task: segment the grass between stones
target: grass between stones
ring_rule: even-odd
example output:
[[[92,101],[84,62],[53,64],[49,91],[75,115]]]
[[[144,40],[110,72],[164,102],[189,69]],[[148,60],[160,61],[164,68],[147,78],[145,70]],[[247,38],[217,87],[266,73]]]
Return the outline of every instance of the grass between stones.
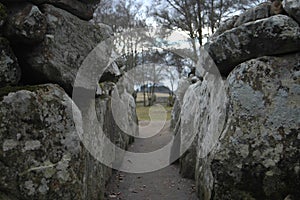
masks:
[[[150,107],[149,106],[145,107],[142,105],[138,103],[136,106],[136,110],[139,122],[140,121],[150,121],[149,111]],[[171,113],[172,107],[171,107],[164,105],[163,106],[167,113],[167,120],[170,120],[171,118]],[[156,116],[156,113],[153,116],[153,120],[159,120],[161,117],[162,113],[160,112],[159,114],[158,112]],[[158,111],[154,111],[156,112]]]

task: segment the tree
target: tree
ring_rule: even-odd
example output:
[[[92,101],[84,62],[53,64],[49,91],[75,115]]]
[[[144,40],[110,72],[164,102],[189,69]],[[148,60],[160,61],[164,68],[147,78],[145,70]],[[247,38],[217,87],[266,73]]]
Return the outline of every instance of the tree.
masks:
[[[198,43],[201,46],[203,43],[203,39],[213,33],[220,24],[222,20],[238,12],[249,8],[267,0],[155,0],[155,5],[152,10],[152,15],[155,17],[159,24],[171,29],[178,29],[187,32],[193,41]],[[194,45],[194,47],[198,45]]]
[[[132,0],[125,0],[121,1],[113,0],[101,0],[94,14],[94,19],[96,23],[103,23],[111,26],[114,32],[121,32],[125,29],[145,26],[145,24],[143,20],[138,17],[141,15],[141,10],[142,4]]]

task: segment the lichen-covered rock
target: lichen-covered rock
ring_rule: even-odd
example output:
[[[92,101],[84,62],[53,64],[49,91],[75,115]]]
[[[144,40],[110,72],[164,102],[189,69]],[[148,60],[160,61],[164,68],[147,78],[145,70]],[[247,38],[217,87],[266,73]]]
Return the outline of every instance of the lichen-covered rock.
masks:
[[[223,111],[227,117],[225,128],[216,132],[200,131],[196,174],[198,192],[201,199],[226,199],[230,200],[245,199],[253,199],[280,200],[290,196],[292,200],[300,196],[299,188],[300,184],[300,128],[300,107],[299,103],[300,87],[299,65],[300,61],[299,53],[276,57],[262,57],[248,61],[236,67],[228,77],[229,86],[226,91],[229,101],[227,109]],[[200,129],[214,123],[217,118],[213,117],[212,113],[204,115],[200,121]],[[216,144],[208,153],[201,156],[204,147],[210,142],[200,139],[206,137]],[[206,93],[211,94],[211,101],[216,94],[208,89]],[[210,133],[216,133],[220,136],[216,138],[211,137]],[[211,120],[206,124],[202,123],[207,117]],[[203,107],[203,102],[198,105]]]
[[[284,0],[283,2],[283,6],[286,12],[291,16],[300,24],[300,1],[298,0]]]
[[[81,120],[81,116],[80,112],[73,102],[62,89],[54,85],[50,85],[31,86],[20,88],[5,88],[0,89],[1,93],[0,110],[0,171],[1,175],[0,184],[0,191],[4,191],[7,196],[25,200],[38,199],[42,200],[51,199],[81,200],[86,199],[101,199],[101,193],[103,194],[104,182],[104,167],[89,154],[80,141],[78,130],[75,127],[74,120]]]
[[[0,87],[6,86],[9,85],[16,85],[19,81],[21,76],[21,72],[17,59],[14,54],[11,48],[7,39],[0,37]]]
[[[259,5],[249,9],[248,10],[244,12],[240,15],[239,16],[234,24],[234,27],[237,27],[248,22],[255,21],[261,19],[270,17],[271,3],[272,2],[266,2],[259,4]]]
[[[255,21],[261,19],[267,18],[275,14],[271,12],[271,7],[272,3],[269,1],[259,4],[259,5],[249,9],[241,14],[240,15],[236,15],[224,21],[216,31],[211,37],[212,40],[226,31],[234,28],[246,23]]]
[[[223,76],[227,76],[234,68],[237,65],[247,60],[266,55],[276,55],[289,53],[299,51],[300,49],[300,27],[292,18],[282,15],[276,15],[271,17],[247,23],[227,31],[208,42],[205,46],[205,48],[215,62],[220,72]]]
[[[44,15],[37,6],[30,4],[23,4],[20,6],[10,10],[10,14],[5,27],[4,35],[8,38],[15,43],[21,43],[32,44],[40,42],[44,39],[46,32],[47,26],[46,19]]]
[[[27,65],[26,71],[32,72],[25,79],[29,80],[32,79],[32,73],[36,74],[35,81],[43,83],[47,82],[56,83],[63,87],[68,93],[71,93],[74,80],[75,80],[76,74],[84,59],[104,37],[100,30],[95,26],[90,23],[83,21],[72,15],[58,8],[56,8],[50,5],[44,5],[43,10],[46,16],[48,26],[46,36],[43,42],[33,48],[32,52],[28,52],[25,59],[28,65]]]
[[[5,22],[7,18],[7,11],[5,6],[1,3],[0,4],[0,28],[2,28],[2,27]]]
[[[198,82],[189,87],[185,95],[181,112],[181,128],[180,132],[181,136],[181,149],[187,149],[186,145],[191,144],[189,151],[188,160],[186,160],[184,155],[182,159],[181,168],[189,168],[189,170],[193,170],[191,176],[195,176],[196,157],[203,157],[209,153],[216,143],[215,141],[219,138],[220,134],[224,127],[226,117],[227,97],[225,91],[227,90],[223,80],[219,77],[209,74],[207,74],[202,82]],[[193,143],[191,143],[191,137],[195,137]],[[182,162],[187,161],[186,164]]]

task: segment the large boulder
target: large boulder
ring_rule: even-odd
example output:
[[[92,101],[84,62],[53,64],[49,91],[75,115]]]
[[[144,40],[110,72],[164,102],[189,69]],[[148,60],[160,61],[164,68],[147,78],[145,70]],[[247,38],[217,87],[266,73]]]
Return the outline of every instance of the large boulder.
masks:
[[[64,88],[69,93],[71,93],[76,74],[83,61],[93,48],[104,39],[104,36],[98,28],[90,23],[83,21],[72,15],[58,8],[56,8],[50,5],[43,5],[43,11],[46,16],[48,26],[46,36],[43,42],[34,47],[31,52],[27,53],[24,59],[27,64],[25,69],[28,77],[24,77],[28,81],[32,80],[32,74],[35,74],[34,80],[41,83],[49,82],[58,84]]]
[[[139,132],[138,131],[138,120],[136,112],[136,107],[135,100],[132,95],[128,91],[133,91],[133,83],[126,77],[122,77],[117,84],[112,96],[111,108],[112,108],[113,117],[112,121],[116,122],[114,126],[116,130],[117,129],[120,134],[122,141],[118,142],[118,146],[119,146],[123,149],[127,149],[128,145],[132,140],[131,136],[138,136]],[[122,113],[122,115],[119,114]]]
[[[284,15],[276,15],[271,17],[247,23],[227,31],[217,37],[214,38],[205,44],[205,48],[215,62],[220,72],[223,76],[227,76],[234,68],[237,65],[247,60],[266,55],[276,55],[299,51],[300,49],[300,26],[291,18]]]
[[[284,0],[283,2],[283,6],[286,12],[291,16],[300,24],[300,1],[298,0]]]
[[[178,86],[175,92],[175,96],[176,96],[173,108],[171,112],[171,120],[170,127],[173,131],[174,137],[175,137],[174,141],[172,145],[170,160],[171,164],[172,163],[178,160],[180,156],[181,135],[181,115],[180,117],[181,112],[181,108],[183,104],[183,102],[184,96],[188,88],[191,84],[190,80],[188,78],[182,77],[178,82]],[[184,173],[183,171],[182,175],[185,176]]]
[[[270,17],[271,3],[272,2],[265,2],[259,5],[249,9],[241,14],[236,20],[234,24],[234,27],[237,27],[248,22],[255,21],[261,19]]]
[[[16,85],[19,81],[21,76],[21,72],[17,59],[12,50],[7,39],[0,37],[0,87],[1,87],[9,85]]]
[[[80,18],[84,20],[88,20],[92,19],[93,15],[93,6],[89,3],[93,3],[90,1],[71,0],[33,0],[31,1],[37,4],[51,4],[57,7],[65,10]]]
[[[181,170],[187,172],[186,176],[191,176],[193,179],[195,175],[196,157],[203,157],[209,153],[216,143],[215,141],[219,138],[220,134],[224,127],[226,116],[227,102],[228,100],[225,92],[226,90],[226,86],[221,78],[211,74],[207,74],[202,82],[198,82],[189,87],[185,95],[181,112],[181,128],[180,132],[181,138],[181,143],[180,147],[181,151],[188,148],[188,153],[181,158]],[[195,140],[191,143],[191,139]],[[202,140],[202,144],[198,142]],[[188,144],[192,145],[187,147]]]
[[[9,5],[18,2],[30,2],[37,5],[48,4],[54,5],[54,6],[65,10],[80,18],[84,20],[88,20],[92,19],[93,15],[93,11],[94,5],[99,2],[93,0],[89,1],[79,0],[0,0],[0,2],[2,2]]]
[[[300,107],[299,103],[300,87],[299,65],[300,61],[299,53],[289,55],[274,57],[263,57],[251,60],[241,64],[234,69],[227,79],[229,83],[228,89],[224,90],[229,99],[226,109],[222,111],[226,118],[226,126],[215,132],[206,131],[202,129],[216,123],[219,117],[213,117],[212,113],[207,113],[199,120],[200,132],[198,144],[198,154],[196,174],[198,192],[201,199],[254,199],[279,200],[287,198],[296,200],[300,195],[299,189],[300,185],[300,131],[299,127],[300,121]],[[212,101],[217,94],[211,90],[206,90],[209,95],[207,101]],[[210,150],[203,154],[210,143],[216,144]],[[199,107],[210,108],[199,102]],[[203,123],[208,117],[210,121]]]
[[[116,83],[109,82],[101,83],[101,93],[97,94],[96,100],[90,100],[90,104],[86,98],[84,98],[79,107],[83,110],[83,126],[88,134],[84,136],[84,145],[88,148],[92,155],[103,160],[105,164],[116,169],[119,167],[123,160],[124,152],[117,149],[121,149],[125,150],[132,141],[132,136],[138,136],[137,117],[135,107],[135,102],[132,96],[123,89],[125,87],[117,89]],[[99,124],[102,125],[102,130],[99,129]],[[96,113],[93,111],[96,107]]]
[[[1,178],[0,191],[17,199],[71,199],[102,199],[105,182],[106,168],[92,157],[82,144],[80,140],[80,129],[76,129],[74,124],[75,120],[80,124],[81,118],[80,112],[73,102],[63,90],[59,86],[48,84],[50,85],[29,86],[21,88],[2,88],[0,91],[0,146],[0,164]]]
[[[10,9],[9,16],[5,28],[4,35],[8,38],[15,43],[21,43],[32,44],[40,42],[44,39],[46,32],[47,27],[46,18],[39,9],[38,7],[31,4],[21,4],[21,6],[18,6],[13,9]]]
[[[181,107],[183,103],[183,100],[185,93],[190,85],[191,84],[188,78],[180,78],[178,82],[178,86],[175,92],[176,99],[175,100],[173,108],[171,114],[171,128],[173,128],[174,129],[180,117]]]
[[[220,35],[226,31],[231,29],[234,28],[234,24],[236,23],[237,19],[239,19],[240,16],[236,15],[234,16],[229,18],[225,20],[221,23],[219,27],[215,32],[210,38],[211,39],[212,39]]]
[[[1,29],[4,24],[7,18],[7,11],[5,6],[1,3],[0,4],[0,28],[1,26]]]

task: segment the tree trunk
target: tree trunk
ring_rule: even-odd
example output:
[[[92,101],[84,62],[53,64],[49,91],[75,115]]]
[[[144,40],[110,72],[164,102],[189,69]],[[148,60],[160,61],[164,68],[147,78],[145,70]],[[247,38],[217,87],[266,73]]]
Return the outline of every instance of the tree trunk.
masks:
[[[203,40],[202,33],[202,19],[201,10],[202,12],[201,7],[201,0],[197,0],[197,9],[198,7],[197,12],[198,16],[199,26],[197,32],[198,30],[198,41],[200,45],[201,47],[202,45],[202,38]]]

